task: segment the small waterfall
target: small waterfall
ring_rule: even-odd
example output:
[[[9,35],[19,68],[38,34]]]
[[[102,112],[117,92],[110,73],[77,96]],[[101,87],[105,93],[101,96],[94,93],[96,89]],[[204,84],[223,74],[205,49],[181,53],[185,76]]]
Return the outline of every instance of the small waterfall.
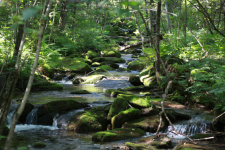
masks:
[[[30,125],[31,124],[37,124],[37,112],[39,107],[36,107],[27,115],[26,120],[26,124]]]
[[[18,106],[17,104],[12,104],[8,113],[6,121],[6,125],[10,125],[14,114]]]
[[[53,119],[53,123],[52,127],[58,128],[57,127],[57,119],[59,115],[60,114],[56,114],[56,115]]]

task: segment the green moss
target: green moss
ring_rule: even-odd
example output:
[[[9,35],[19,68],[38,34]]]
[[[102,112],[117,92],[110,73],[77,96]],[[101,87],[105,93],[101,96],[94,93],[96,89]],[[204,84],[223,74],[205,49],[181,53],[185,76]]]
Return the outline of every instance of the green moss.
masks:
[[[126,100],[123,99],[125,98],[119,97],[115,99],[110,108],[107,118],[109,120],[111,120],[111,118],[118,114],[120,111],[123,111],[129,108],[129,106]]]
[[[91,94],[89,91],[85,90],[76,90],[78,91],[74,91],[69,94]]]
[[[0,134],[0,147],[1,149],[4,145],[6,141],[7,137],[5,136],[1,136]]]
[[[101,54],[93,51],[88,51],[87,54],[88,58],[92,59],[96,57],[99,57],[100,55]]]
[[[78,116],[73,117],[70,121],[69,125],[68,126],[68,130],[73,130],[79,133],[85,133],[97,131],[101,131],[106,129],[107,125],[107,119],[106,119],[108,111],[105,112],[105,108],[103,107],[98,107],[94,108],[85,112]]]
[[[63,86],[60,84],[55,83],[51,82],[36,82],[38,83],[33,83],[32,88],[32,90],[37,91],[46,91],[59,90],[63,90]]]
[[[183,144],[185,145],[180,144],[178,145],[173,149],[176,150],[213,150],[216,148],[213,148],[206,146],[207,147],[192,144]]]
[[[120,58],[121,56],[120,52],[119,52],[115,50],[111,50],[109,51],[103,51],[103,57],[116,57]]]
[[[127,61],[121,58],[109,57],[97,57],[93,59],[93,62],[104,62],[108,64],[117,63],[124,63]]]
[[[29,148],[27,147],[20,147],[16,150],[29,150]]]
[[[92,137],[92,141],[97,142],[108,142],[121,140],[133,138],[139,137],[144,135],[146,133],[143,130],[134,128],[126,129],[120,128],[116,128],[118,129],[115,129],[107,131],[99,132],[95,133]]]
[[[126,142],[125,144],[129,149],[136,150],[157,150],[157,148],[153,146],[149,145],[138,144],[136,143]]]
[[[133,108],[129,108],[129,109],[120,112],[111,119],[112,129],[118,128],[122,127],[122,126],[125,122],[130,121],[130,120],[139,118],[141,115],[141,111],[138,109]]]
[[[154,107],[154,106],[150,101],[149,97],[142,97],[131,95],[121,95],[121,97],[122,97],[128,101],[132,106],[139,108],[143,108]]]
[[[85,82],[84,80],[83,84],[93,84],[97,83],[97,81],[104,79],[102,78],[106,78],[106,76],[104,75],[92,75],[87,77],[86,76]]]
[[[107,89],[105,92],[105,94],[106,96],[117,97],[118,94],[129,94],[126,92],[114,89]]]
[[[113,68],[108,65],[104,65],[97,67],[96,72],[106,72],[111,70],[115,70]]]
[[[154,116],[148,116],[146,117],[142,117],[142,118],[131,121],[129,121],[122,126],[125,128],[139,128],[144,130],[148,132],[152,132],[152,133],[156,132],[160,121],[159,118],[160,117]],[[164,118],[162,121],[162,124],[160,129],[162,130],[166,128],[166,123]]]
[[[123,89],[125,91],[148,91],[151,89],[149,87],[145,86],[136,86],[132,87],[128,87]]]
[[[33,147],[38,148],[42,148],[46,147],[46,144],[42,143],[37,143],[33,144]]]
[[[210,134],[204,133],[201,133],[197,134],[193,136],[189,137],[191,138],[194,139],[199,139],[203,138],[212,137],[212,135]]]
[[[146,66],[146,62],[138,60],[137,60],[133,62],[128,65],[127,69],[139,71],[143,70]]]
[[[97,62],[95,62],[91,64],[92,67],[96,67],[101,66],[101,63]]]

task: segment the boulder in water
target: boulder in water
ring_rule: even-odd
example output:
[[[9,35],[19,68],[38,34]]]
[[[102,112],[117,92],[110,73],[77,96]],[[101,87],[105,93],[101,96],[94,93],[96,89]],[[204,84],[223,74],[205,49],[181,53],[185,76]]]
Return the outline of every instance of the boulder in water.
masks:
[[[106,131],[103,131],[95,133],[92,137],[92,141],[97,142],[108,142],[121,140],[134,138],[139,137],[145,135],[145,131],[141,130],[142,129],[132,128],[119,128],[115,129]]]
[[[106,130],[107,126],[108,123],[106,118],[107,118],[108,109],[105,109],[105,107],[95,107],[97,108],[93,108],[90,110],[86,111],[79,115],[72,117],[69,124],[68,125],[67,129],[70,130],[72,130],[78,133],[86,133],[98,131]]]
[[[188,149],[193,150],[214,150],[216,149],[208,146],[202,146],[193,144],[189,144],[185,143],[186,144],[180,144],[176,146],[173,150],[190,150]]]
[[[166,113],[169,118],[172,122],[175,122],[181,120],[187,120],[191,119],[191,115],[190,117],[188,114],[184,114],[176,112],[177,111],[170,109],[172,110],[166,110]]]
[[[112,129],[118,128],[122,127],[123,124],[128,121],[139,118],[141,115],[141,111],[138,109],[133,108],[129,108],[129,109],[120,112],[111,119]]]
[[[101,55],[104,57],[116,57],[120,58],[121,56],[120,52],[115,50],[112,50],[108,51],[102,51],[103,54]]]
[[[20,123],[25,124],[27,116],[32,110],[34,107],[35,106],[30,103],[26,103],[26,104],[22,113],[19,119],[18,118],[18,123]]]
[[[38,142],[38,143],[33,144],[32,146],[35,148],[42,148],[46,147],[46,144]]]
[[[155,147],[150,145],[145,145],[136,143],[126,142],[125,144],[127,148],[128,146],[128,149],[135,150],[159,150]]]
[[[94,84],[103,79],[107,77],[104,75],[91,75],[89,76],[81,77],[77,77],[71,82],[74,84]]]
[[[171,139],[168,137],[164,135],[160,135],[159,137],[151,136],[146,138],[142,138],[137,141],[134,143],[127,142],[126,145],[132,149],[133,148],[135,147],[132,147],[136,145],[137,142],[140,145],[144,146],[144,148],[148,148],[150,146],[151,149],[153,145],[153,149],[156,148],[162,149],[163,148],[167,149],[170,148],[171,144]]]
[[[138,71],[139,71],[143,70],[146,66],[147,65],[145,61],[143,61],[137,60],[132,62],[128,65],[127,69]]]
[[[49,102],[40,106],[38,109],[37,114],[38,118],[37,120],[37,124],[48,125],[52,125],[53,121],[53,118],[57,113],[60,114],[73,110],[83,108],[89,106],[85,103],[83,103],[77,102],[73,100],[58,100],[60,101],[55,101]]]
[[[129,77],[129,81],[132,85],[137,86],[143,85],[143,84],[140,80],[138,75],[132,75]]]
[[[155,115],[156,116],[152,116],[142,117],[139,119],[134,120],[126,122],[123,126],[123,128],[139,128],[148,132],[152,132],[153,133],[157,131],[158,126],[160,122],[160,121],[159,117]],[[165,129],[167,124],[164,118],[162,121],[162,124],[160,128],[161,130]]]
[[[118,94],[128,94],[128,92],[115,89],[107,89],[105,92],[105,96],[113,97],[117,97]]]
[[[103,62],[107,64],[118,63],[124,63],[127,61],[121,58],[111,57],[97,57],[93,59],[93,62],[101,62],[102,63]]]
[[[79,90],[75,91],[69,93],[71,94],[91,94],[89,91],[85,90]]]
[[[113,70],[115,69],[108,65],[103,65],[101,66],[100,66],[96,68],[96,72],[106,72],[112,70]]]

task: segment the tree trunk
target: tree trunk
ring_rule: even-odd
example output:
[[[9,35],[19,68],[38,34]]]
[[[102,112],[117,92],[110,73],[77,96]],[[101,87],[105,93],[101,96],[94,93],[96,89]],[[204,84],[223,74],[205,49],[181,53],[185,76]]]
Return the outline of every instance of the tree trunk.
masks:
[[[167,20],[168,32],[171,33],[170,23],[169,19],[168,8],[168,4],[166,0],[165,2],[166,16]]]
[[[104,12],[102,17],[102,21],[100,35],[99,36],[103,35],[102,34],[105,23],[106,17],[107,5],[106,5],[104,9]]]
[[[19,108],[15,114],[14,114],[11,125],[10,124],[10,129],[6,142],[4,150],[9,150],[9,149],[12,139],[15,127],[18,120],[24,109],[26,103],[28,99],[33,82],[35,74],[36,69],[38,65],[39,54],[41,49],[42,41],[44,33],[47,20],[44,18],[47,18],[49,15],[50,9],[52,4],[51,0],[48,0],[46,3],[47,5],[45,9],[45,13],[43,18],[42,18],[40,22],[41,22],[40,29],[39,37],[37,47],[35,58],[33,66],[29,79],[27,87],[22,101],[19,107]]]
[[[140,34],[142,42],[142,47],[144,47],[144,38],[141,32],[140,27],[136,13],[135,11],[134,14],[134,15],[137,27],[138,27],[139,34]]]
[[[185,47],[187,45],[186,36],[186,34],[187,30],[186,32],[187,24],[187,0],[185,0],[185,15],[184,28],[184,33],[185,43]]]
[[[66,24],[67,10],[66,11],[68,0],[63,0],[62,3],[62,8],[59,21],[59,27],[61,31],[63,31],[65,27]]]
[[[160,37],[160,26],[161,10],[161,0],[159,0],[157,7],[157,11],[156,26],[156,32],[155,47],[155,61],[156,77],[157,81],[159,81],[160,64],[160,51],[159,47]]]

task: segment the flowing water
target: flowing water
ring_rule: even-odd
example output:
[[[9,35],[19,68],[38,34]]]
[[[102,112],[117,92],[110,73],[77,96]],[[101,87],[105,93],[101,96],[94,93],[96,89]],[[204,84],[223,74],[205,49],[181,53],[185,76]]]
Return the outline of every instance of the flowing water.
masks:
[[[119,149],[118,147],[122,146],[123,144],[129,140],[124,141],[120,141],[107,143],[103,144],[97,144],[92,142],[91,139],[92,134],[78,134],[70,131],[66,131],[65,129],[70,117],[79,112],[84,111],[84,109],[80,109],[72,111],[62,115],[55,115],[52,126],[48,126],[36,125],[36,115],[38,107],[37,105],[30,113],[27,117],[26,124],[24,125],[17,125],[15,131],[16,134],[14,139],[15,147],[19,147],[22,143],[28,146],[30,150],[35,150],[39,148],[33,148],[31,144],[38,142],[45,143],[47,146],[42,150],[76,150],[115,149]],[[127,87],[132,86],[128,81],[129,74],[138,74],[140,73],[135,71],[131,72],[126,72],[108,71],[110,72],[104,73],[108,78],[101,81],[94,85],[82,85],[74,86],[70,80],[64,79],[58,82],[64,86],[64,91],[50,91],[31,93],[29,100],[32,103],[36,105],[41,104],[57,99],[61,98],[65,98],[74,99],[81,102],[88,102],[90,107],[102,106],[107,105],[112,102],[114,98],[104,96],[104,90],[112,88],[114,89]],[[187,113],[191,115],[192,119],[187,121],[181,121],[174,124],[175,128],[180,132],[189,135],[193,135],[197,133],[203,133],[210,129],[210,126],[208,121],[209,115],[195,111],[191,110],[177,110],[183,113]],[[176,144],[178,142],[186,138],[182,136],[171,133],[169,135]],[[78,89],[82,89],[88,90],[92,94],[69,94],[73,91]],[[7,119],[8,126],[13,115],[17,106],[18,105],[12,105],[10,112]],[[130,54],[123,54],[122,57],[128,61],[133,61]],[[127,63],[123,64],[120,64],[120,67],[127,67]],[[146,133],[144,137],[154,135],[150,133]],[[171,127],[169,126],[166,132],[170,131]]]

